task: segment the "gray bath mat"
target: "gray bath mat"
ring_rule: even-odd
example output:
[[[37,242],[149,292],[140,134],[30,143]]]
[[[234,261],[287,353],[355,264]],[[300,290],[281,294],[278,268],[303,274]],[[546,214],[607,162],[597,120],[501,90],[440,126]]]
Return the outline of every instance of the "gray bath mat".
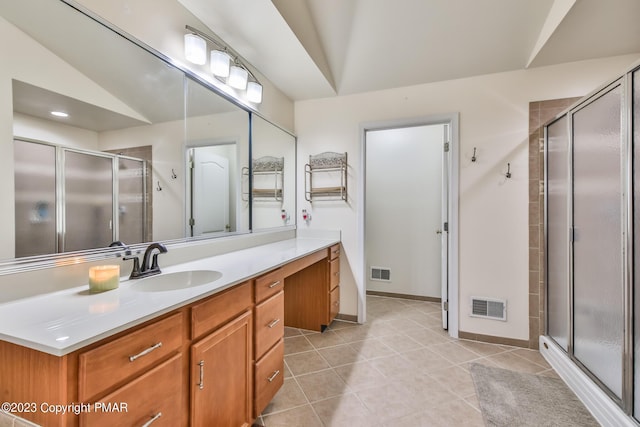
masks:
[[[472,364],[470,368],[484,420],[487,427],[502,427],[525,426],[538,427],[543,426],[554,427],[559,426],[566,427],[573,426],[582,427],[599,426],[599,424],[562,380],[485,366],[480,364]]]

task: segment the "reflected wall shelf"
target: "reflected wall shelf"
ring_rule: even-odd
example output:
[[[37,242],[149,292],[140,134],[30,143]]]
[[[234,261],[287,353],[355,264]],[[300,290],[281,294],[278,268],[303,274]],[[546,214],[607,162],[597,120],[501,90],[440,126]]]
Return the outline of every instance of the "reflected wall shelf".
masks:
[[[264,200],[267,201],[271,200],[283,201],[283,181],[284,157],[265,156],[253,160],[252,171],[252,192],[254,201]],[[244,176],[249,177],[249,169],[245,166],[242,172]],[[248,191],[243,193],[243,200],[248,202]]]
[[[309,155],[309,162],[305,166],[305,199],[310,202],[317,200],[347,200],[347,153],[325,152],[315,155]]]

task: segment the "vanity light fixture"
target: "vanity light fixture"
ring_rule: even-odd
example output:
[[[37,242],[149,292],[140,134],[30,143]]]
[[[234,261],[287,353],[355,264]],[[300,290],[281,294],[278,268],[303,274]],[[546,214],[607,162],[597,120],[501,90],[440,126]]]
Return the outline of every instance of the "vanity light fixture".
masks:
[[[228,46],[218,37],[210,36],[188,25],[184,26],[188,32],[185,36],[185,58],[196,65],[204,65],[206,62],[208,43],[212,44],[213,48],[210,52],[210,70],[214,77],[235,89],[245,91],[245,99],[251,103],[258,104],[262,102],[263,98],[263,86],[249,69],[242,61],[237,53]]]
[[[65,112],[59,111],[51,111],[50,114],[57,117],[65,118],[69,116],[69,114]]]
[[[200,65],[206,64],[207,48],[206,40],[196,34],[192,33],[189,33],[184,35],[185,56],[187,60],[195,64]]]

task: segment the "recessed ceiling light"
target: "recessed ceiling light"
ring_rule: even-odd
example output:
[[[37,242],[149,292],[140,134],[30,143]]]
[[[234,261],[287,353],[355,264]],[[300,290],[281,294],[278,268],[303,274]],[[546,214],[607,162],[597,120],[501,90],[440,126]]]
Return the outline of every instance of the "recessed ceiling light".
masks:
[[[67,113],[59,111],[50,111],[51,115],[58,117],[68,117],[69,115]]]

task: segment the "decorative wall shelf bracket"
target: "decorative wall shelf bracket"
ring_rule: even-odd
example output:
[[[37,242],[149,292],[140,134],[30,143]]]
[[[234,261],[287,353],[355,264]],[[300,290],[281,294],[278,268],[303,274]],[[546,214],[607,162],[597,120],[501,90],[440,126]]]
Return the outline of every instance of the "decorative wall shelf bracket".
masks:
[[[347,200],[347,153],[325,152],[315,155],[309,155],[309,162],[305,166],[305,199],[310,202],[318,200]]]
[[[254,201],[265,200],[270,200],[283,201],[283,184],[284,162],[284,157],[265,156],[253,160],[252,169],[252,192]],[[241,171],[244,177],[249,177],[249,168],[245,167]],[[249,201],[248,191],[243,191],[243,201]]]

